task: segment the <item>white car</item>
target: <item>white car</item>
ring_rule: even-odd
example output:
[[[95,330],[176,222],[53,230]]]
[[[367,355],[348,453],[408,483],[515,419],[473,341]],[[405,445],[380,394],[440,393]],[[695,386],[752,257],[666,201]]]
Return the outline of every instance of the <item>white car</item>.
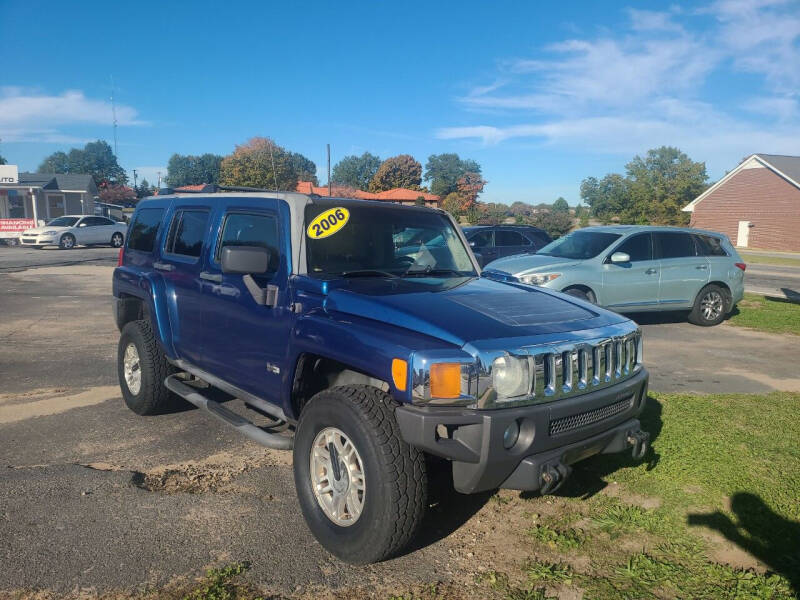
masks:
[[[116,222],[105,217],[82,215],[65,215],[52,220],[44,226],[25,230],[20,237],[21,245],[39,248],[50,245],[56,245],[63,249],[71,249],[78,245],[86,245],[103,244],[118,248],[123,246],[128,226],[123,222]]]

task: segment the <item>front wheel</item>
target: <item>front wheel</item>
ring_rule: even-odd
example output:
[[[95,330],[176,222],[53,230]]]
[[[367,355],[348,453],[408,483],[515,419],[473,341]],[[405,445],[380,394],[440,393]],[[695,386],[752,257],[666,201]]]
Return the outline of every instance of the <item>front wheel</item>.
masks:
[[[75,237],[71,234],[65,234],[60,238],[59,247],[62,249],[73,249],[75,246]]]
[[[372,386],[355,385],[331,388],[316,395],[301,413],[295,437],[293,464],[295,483],[303,515],[313,535],[330,552],[348,563],[361,564],[377,562],[395,555],[406,546],[416,533],[424,513],[426,490],[424,454],[403,441],[393,413],[397,405],[388,394]]]
[[[723,321],[727,312],[728,301],[726,292],[719,286],[712,284],[703,288],[696,297],[694,305],[688,319],[691,323],[701,326],[715,326]]]
[[[573,287],[573,288],[564,289],[564,293],[575,297],[590,303],[596,304],[596,299],[593,292],[581,288]]]

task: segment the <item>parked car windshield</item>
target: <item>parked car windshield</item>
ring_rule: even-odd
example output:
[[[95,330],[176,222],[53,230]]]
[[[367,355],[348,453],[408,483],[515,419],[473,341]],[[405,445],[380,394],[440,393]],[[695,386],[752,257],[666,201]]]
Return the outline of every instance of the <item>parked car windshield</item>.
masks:
[[[468,252],[450,220],[438,213],[419,210],[384,207],[348,205],[349,217],[345,225],[333,234],[320,239],[313,239],[306,234],[307,252],[307,270],[313,277],[466,277],[477,276]],[[332,207],[327,204],[321,205],[311,204],[306,207],[305,220],[308,225],[317,215]]]
[[[537,254],[571,259],[589,259],[598,255],[621,236],[619,234],[593,231],[578,230],[556,240],[543,247]]]
[[[48,226],[65,227],[71,227],[75,225],[79,219],[76,217],[59,217],[52,220],[47,223]]]

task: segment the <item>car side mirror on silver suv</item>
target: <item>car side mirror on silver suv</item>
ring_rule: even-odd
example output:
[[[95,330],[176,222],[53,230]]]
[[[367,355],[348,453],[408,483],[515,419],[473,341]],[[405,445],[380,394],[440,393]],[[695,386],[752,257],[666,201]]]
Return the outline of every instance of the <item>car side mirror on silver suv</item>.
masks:
[[[622,252],[614,252],[609,259],[613,263],[626,263],[630,262],[630,255],[626,253]]]
[[[271,257],[271,250],[258,246],[227,246],[222,248],[221,261],[221,267],[224,274],[242,274],[242,280],[256,303],[263,306],[273,307],[277,302],[278,287],[274,285],[268,285],[264,288],[260,287],[252,276],[267,273]]]

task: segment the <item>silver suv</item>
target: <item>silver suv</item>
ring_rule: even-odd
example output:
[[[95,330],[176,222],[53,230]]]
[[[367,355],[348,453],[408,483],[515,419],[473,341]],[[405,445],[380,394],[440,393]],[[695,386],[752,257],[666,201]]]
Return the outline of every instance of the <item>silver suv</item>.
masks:
[[[485,267],[484,275],[503,280],[512,280],[562,291],[618,312],[690,310],[689,320],[697,325],[708,326],[719,324],[743,296],[745,264],[725,235],[714,232],[684,228],[641,226],[605,226],[580,229],[556,240],[532,255],[519,255],[493,261]]]

